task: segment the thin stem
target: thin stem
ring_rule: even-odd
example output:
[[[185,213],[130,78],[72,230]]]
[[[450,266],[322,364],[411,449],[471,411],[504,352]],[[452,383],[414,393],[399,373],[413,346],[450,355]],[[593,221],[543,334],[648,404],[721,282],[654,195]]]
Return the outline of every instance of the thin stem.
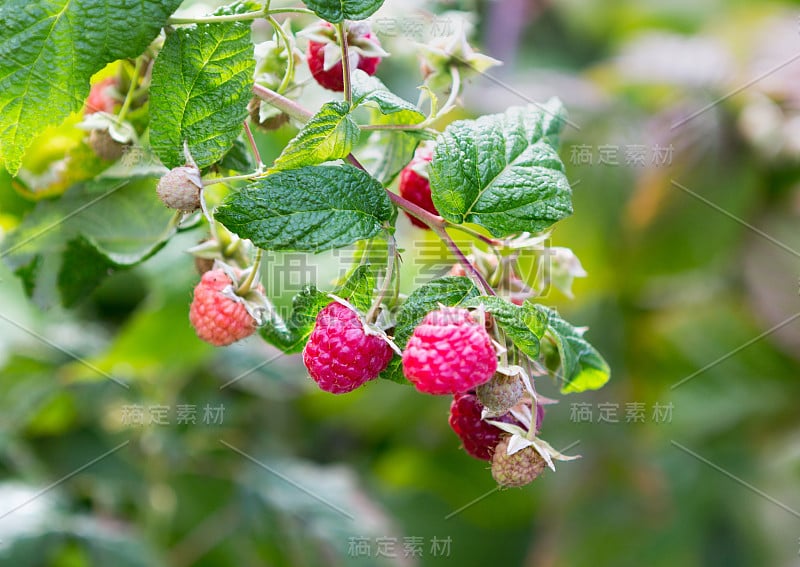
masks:
[[[263,168],[264,164],[261,158],[257,145],[253,136],[252,131],[246,119],[244,122],[244,128],[249,145],[255,159],[257,163],[257,168],[260,172]]]
[[[449,96],[444,106],[440,110],[438,114],[440,116],[444,114],[454,107],[457,98],[461,89],[461,80],[460,73],[457,67],[454,65],[450,67],[450,69],[452,82]]]
[[[266,15],[264,10],[259,10],[239,14],[221,15],[213,15],[193,18],[189,17],[170,17],[167,21],[167,25],[198,24],[221,23],[227,22],[246,21],[264,17]]]
[[[345,22],[343,21],[337,24],[337,27],[340,38],[340,42],[342,57],[342,66],[344,93],[344,99],[348,104],[352,104],[352,89],[350,73],[350,63],[348,43],[347,33],[345,27]]]
[[[508,359],[507,355],[508,351],[507,346],[507,342],[504,336],[504,334],[495,320],[493,320],[492,331],[493,331],[494,339],[499,345],[502,345],[502,349],[500,351],[501,361],[501,365],[507,367],[508,365]]]
[[[271,15],[288,13],[292,13],[308,15],[316,15],[313,11],[308,9],[302,8],[294,8],[289,7],[285,8],[279,8],[271,9],[266,12],[267,15]]]
[[[219,242],[219,240],[214,219],[207,205],[205,197],[205,191],[201,187],[200,194],[200,201],[202,212],[207,221],[209,225],[209,230],[213,239]]]
[[[359,128],[364,131],[384,131],[388,130],[397,131],[427,131],[432,134],[438,134],[438,132],[430,128],[428,128],[420,124],[407,125],[401,124],[367,124],[363,125],[359,125]]]
[[[263,252],[261,248],[257,248],[255,259],[246,280],[242,283],[236,291],[236,294],[242,296],[248,293],[251,289],[258,276]]]
[[[489,295],[496,295],[494,290],[484,277],[462,252],[458,246],[447,233],[443,227],[431,227],[433,230],[447,246],[466,270],[468,274],[478,286],[484,290]]]
[[[287,68],[281,83],[277,89],[278,93],[284,93],[294,77],[294,54],[292,48],[292,44],[290,39],[281,26],[274,17],[270,16],[268,20],[273,27],[276,33],[280,36],[284,43],[287,53]]]
[[[450,66],[451,82],[451,89],[447,100],[443,106],[434,112],[433,107],[433,98],[432,102],[431,115],[421,124],[426,125],[433,123],[446,114],[456,106],[456,101],[461,89],[461,80],[460,73],[457,67],[453,65],[454,66]]]
[[[399,207],[427,225],[430,229],[439,228],[444,229],[446,221],[440,216],[433,214],[393,192],[388,192],[389,199]]]
[[[293,118],[301,122],[306,123],[313,115],[313,114],[295,102],[285,97],[266,87],[257,84],[253,86],[253,93],[264,100]]]
[[[118,114],[117,119],[120,123],[123,122],[132,103],[136,89],[136,85],[142,66],[143,61],[141,57],[136,59],[134,69],[132,73],[130,86],[127,93],[122,106]]]
[[[387,250],[388,260],[385,275],[379,292],[366,316],[367,323],[373,323],[377,318],[378,313],[385,297],[391,287],[392,282],[394,278],[394,270],[397,258],[397,244],[393,235],[387,232],[386,234],[387,240]]]
[[[203,179],[203,186],[205,187],[216,184],[242,180],[247,180],[257,176],[261,173],[258,172],[251,173],[227,177],[207,179]]]
[[[479,232],[467,226],[451,223],[446,221],[446,228],[451,228],[462,232],[468,234],[492,247],[497,247],[502,245],[502,241],[486,236]]]
[[[494,290],[476,268],[463,253],[447,232],[445,228],[447,223],[442,217],[433,214],[398,195],[387,190],[387,195],[395,204],[427,225],[447,246],[465,268],[472,279],[489,295],[496,295]],[[351,154],[347,158],[349,162],[360,169],[364,169],[363,165]]]

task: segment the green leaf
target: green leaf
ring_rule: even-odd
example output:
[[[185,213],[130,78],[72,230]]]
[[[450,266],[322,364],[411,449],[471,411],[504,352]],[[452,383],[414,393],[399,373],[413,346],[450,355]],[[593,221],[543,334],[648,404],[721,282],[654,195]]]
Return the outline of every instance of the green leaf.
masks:
[[[433,138],[424,130],[412,131],[384,130],[372,132],[366,143],[360,149],[360,157],[364,165],[371,174],[385,185],[389,184],[411,160],[420,141]],[[369,123],[374,124],[395,124],[396,117],[402,117],[402,113],[386,115],[382,114],[378,108],[374,107],[370,109],[371,117]]]
[[[402,170],[411,160],[419,143],[419,138],[406,132],[374,132],[366,145],[369,150],[374,150],[374,159],[364,160],[363,164],[372,175],[383,184],[387,185],[393,181]],[[366,152],[361,156],[366,158]]]
[[[249,25],[241,22],[225,22],[178,29],[168,34],[163,48],[155,62],[150,93],[151,131],[150,138],[154,151],[166,166],[172,168],[185,163],[183,149],[184,141],[188,141],[190,151],[198,166],[202,168],[219,161],[229,150],[242,130],[253,81],[253,73],[255,65]]]
[[[495,321],[519,350],[529,357],[538,357],[540,349],[540,339],[544,333],[544,326],[540,324],[531,329],[534,325],[534,321],[539,322],[544,319],[532,304],[527,303],[522,306],[516,305],[496,296],[482,296],[470,300],[464,303],[463,307],[474,308],[481,306],[494,317]],[[538,334],[534,329],[540,330]]]
[[[600,354],[583,336],[587,329],[575,327],[561,318],[556,311],[540,305],[535,305],[536,309],[542,313],[546,322],[547,330],[546,336],[554,342],[561,362],[562,376],[563,383],[561,389],[562,393],[577,393],[589,390],[599,389],[607,383],[610,377],[610,369],[607,363]]]
[[[89,294],[108,275],[115,265],[111,262],[89,242],[83,236],[79,237],[67,243],[63,253],[61,266],[58,275],[57,283],[61,298],[62,306],[67,307],[73,307]],[[75,268],[80,265],[80,269]]]
[[[360,134],[358,126],[350,116],[350,105],[343,101],[333,101],[323,105],[321,109],[288,144],[276,161],[270,171],[277,171],[293,169],[303,166],[320,164],[332,160],[344,158],[350,153]]]
[[[58,124],[71,113],[81,109],[88,94],[90,77],[111,61],[139,56],[157,35],[171,13],[181,4],[181,0],[143,0],[136,2],[121,0],[6,0],[0,7],[0,125],[0,159],[12,174],[16,174],[21,164],[23,154],[35,137],[50,125]]]
[[[375,236],[396,213],[382,185],[362,170],[348,165],[342,166],[310,166],[273,174],[257,181],[231,196],[216,213],[216,219],[240,237],[249,239],[257,246],[268,250],[303,251],[318,252],[347,245],[357,241]]]
[[[457,121],[450,125],[439,138],[430,169],[430,176],[433,201],[441,215],[449,221],[459,224],[470,222],[484,226],[495,236],[501,237],[520,232],[539,232],[572,213],[571,190],[557,151],[557,137],[564,123],[564,110],[559,100],[553,99],[542,106],[512,107],[502,114],[484,116],[476,120]]]
[[[253,159],[251,151],[245,142],[241,138],[237,138],[232,147],[217,164],[218,168],[223,171],[232,171],[238,173],[250,173],[255,169],[256,165]]]
[[[366,19],[378,10],[382,5],[385,0],[304,0],[305,5],[314,12],[321,18],[331,23],[338,23],[344,20],[362,20]]]
[[[399,356],[394,356],[387,367],[379,376],[382,379],[388,380],[400,384],[407,385],[411,385],[411,383],[404,375],[402,367],[402,360]]]
[[[314,326],[317,314],[326,306],[333,301],[328,295],[316,289],[313,285],[309,285],[299,294],[293,298],[292,309],[289,319],[285,321],[277,312],[273,313],[271,319],[260,329],[260,333],[264,340],[288,354],[301,352]]]
[[[74,185],[58,200],[41,202],[3,242],[0,252],[0,257],[23,278],[28,293],[41,305],[52,305],[60,297],[63,303],[71,305],[95,287],[108,273],[108,268],[123,268],[137,264],[156,252],[174,232],[173,212],[163,206],[155,194],[156,177],[135,177],[128,179],[100,179]]]
[[[376,286],[376,276],[375,271],[370,264],[363,264],[355,267],[347,277],[343,285],[334,292],[334,294],[346,300],[359,310],[366,313],[370,308],[372,304],[372,300]]]
[[[361,70],[357,70],[353,73],[352,80],[353,106],[368,104],[374,105],[382,114],[391,118],[391,124],[398,124],[411,125],[420,123],[425,120],[425,115],[418,110],[416,106],[394,94],[377,78],[369,75]]]
[[[231,4],[217,8],[212,14],[216,16],[223,15],[246,14],[245,13],[258,11],[263,9],[262,3],[254,0],[247,0],[245,1],[236,1]]]

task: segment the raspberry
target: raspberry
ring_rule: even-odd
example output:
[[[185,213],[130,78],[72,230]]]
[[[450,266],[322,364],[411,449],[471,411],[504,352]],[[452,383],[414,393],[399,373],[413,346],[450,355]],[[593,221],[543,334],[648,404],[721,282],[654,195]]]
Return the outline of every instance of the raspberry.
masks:
[[[337,302],[333,302],[320,311],[317,317],[315,326],[303,351],[303,361],[310,375],[322,390],[335,394],[347,393],[375,378],[387,367],[393,355],[393,351],[387,342],[374,335],[367,335],[357,313]]]
[[[128,145],[123,144],[112,138],[108,130],[104,129],[94,129],[89,132],[88,143],[97,156],[106,161],[114,161],[122,157]]]
[[[432,151],[424,147],[419,149],[412,160],[400,173],[398,189],[401,196],[431,213],[438,215],[438,211],[432,201],[429,179],[420,173],[426,171],[428,163],[432,162]],[[414,225],[421,228],[429,228],[426,224],[410,214],[406,214]]]
[[[498,373],[491,380],[477,387],[476,392],[478,398],[483,405],[493,414],[498,415],[506,413],[522,399],[526,388],[518,375],[508,376],[504,374]]]
[[[157,195],[167,207],[183,211],[193,211],[200,208],[200,191],[202,187],[202,182],[199,169],[193,166],[188,165],[174,168],[160,178],[157,187]]]
[[[473,319],[467,309],[443,307],[427,314],[414,331],[406,346],[402,359],[404,375],[422,392],[434,394],[452,394],[465,392],[491,379],[497,367],[496,355],[490,338],[484,327]]]
[[[195,288],[193,300],[190,309],[190,320],[199,338],[215,346],[225,346],[247,337],[254,333],[257,327],[257,322],[243,304],[222,293],[227,288],[234,285],[232,279],[221,269],[215,269],[205,273]]]
[[[306,55],[308,66],[317,83],[329,90],[341,92],[344,90],[342,60],[338,61],[329,68],[325,69],[325,46],[331,44],[309,40]],[[348,46],[357,48],[361,45],[373,45],[380,49],[380,43],[375,35],[369,31],[353,26],[348,36]],[[356,64],[352,65],[353,68],[361,69],[369,75],[374,75],[382,58],[359,55]],[[331,24],[325,24],[322,28],[324,33],[326,29],[332,29]]]
[[[456,394],[450,408],[449,424],[461,440],[467,453],[476,458],[488,461],[492,459],[495,448],[500,441],[504,433],[497,427],[481,419],[481,415],[483,407],[475,394],[471,393]],[[509,423],[519,423],[509,414],[492,419]]]
[[[546,461],[534,448],[530,446],[518,451],[512,455],[508,455],[507,452],[510,436],[504,436],[498,444],[492,458],[492,475],[496,482],[502,487],[520,487],[528,484],[540,476],[547,466]]]
[[[117,87],[117,79],[114,77],[109,77],[97,83],[92,86],[84,108],[84,115],[88,115],[97,112],[104,112],[109,114],[113,114],[116,101],[109,91]]]

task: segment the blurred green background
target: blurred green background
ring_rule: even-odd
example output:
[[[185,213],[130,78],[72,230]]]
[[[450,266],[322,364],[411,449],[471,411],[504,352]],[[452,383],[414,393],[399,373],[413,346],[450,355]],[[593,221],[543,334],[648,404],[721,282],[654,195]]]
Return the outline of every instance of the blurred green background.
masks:
[[[554,292],[545,298],[576,324],[590,326],[589,337],[610,362],[613,380],[600,392],[567,396],[548,408],[542,434],[555,446],[583,456],[521,489],[497,491],[486,464],[468,457],[447,425],[449,399],[427,396],[390,382],[375,383],[343,398],[316,391],[297,357],[283,357],[257,338],[221,350],[196,340],[186,314],[197,276],[185,250],[202,236],[200,231],[184,232],[136,270],[116,274],[74,310],[40,310],[26,299],[18,278],[0,266],[0,564],[12,566],[306,566],[331,565],[710,566],[800,566],[800,363],[800,226],[800,8],[790,3],[723,1],[454,0],[443,3],[390,0],[372,20],[392,56],[377,73],[389,86],[414,101],[418,72],[409,42],[427,39],[458,20],[450,9],[473,13],[476,44],[507,64],[466,85],[464,116],[501,111],[511,105],[560,96],[571,113],[561,152],[574,186],[575,214],[553,233],[553,245],[572,247],[589,275],[576,282],[573,301]],[[298,288],[297,265],[324,283],[338,272],[337,258],[272,257],[263,274],[268,293],[281,294],[284,305]],[[424,257],[434,240],[400,220],[407,290],[416,272],[435,273]],[[1,226],[11,226],[30,206],[0,182]],[[268,160],[294,131],[288,127],[258,140]],[[553,384],[539,384],[544,394],[559,397]]]

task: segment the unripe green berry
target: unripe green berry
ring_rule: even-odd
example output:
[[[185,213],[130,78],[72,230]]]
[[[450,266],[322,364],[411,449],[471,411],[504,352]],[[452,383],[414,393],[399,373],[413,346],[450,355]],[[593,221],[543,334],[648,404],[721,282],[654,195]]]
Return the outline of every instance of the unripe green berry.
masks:
[[[524,384],[518,375],[510,376],[497,372],[490,381],[477,387],[476,394],[482,405],[493,415],[501,415],[507,413],[510,409],[521,401],[525,392]]]
[[[543,457],[531,446],[525,448],[509,456],[507,452],[510,436],[506,436],[500,441],[495,449],[492,461],[492,476],[501,487],[519,487],[529,484],[539,476],[546,468],[547,464]]]
[[[200,198],[200,193],[202,186],[202,182],[199,171],[196,167],[187,165],[174,168],[164,175],[159,181],[157,188],[157,194],[164,204],[170,208],[190,212],[199,209],[201,205]]]

